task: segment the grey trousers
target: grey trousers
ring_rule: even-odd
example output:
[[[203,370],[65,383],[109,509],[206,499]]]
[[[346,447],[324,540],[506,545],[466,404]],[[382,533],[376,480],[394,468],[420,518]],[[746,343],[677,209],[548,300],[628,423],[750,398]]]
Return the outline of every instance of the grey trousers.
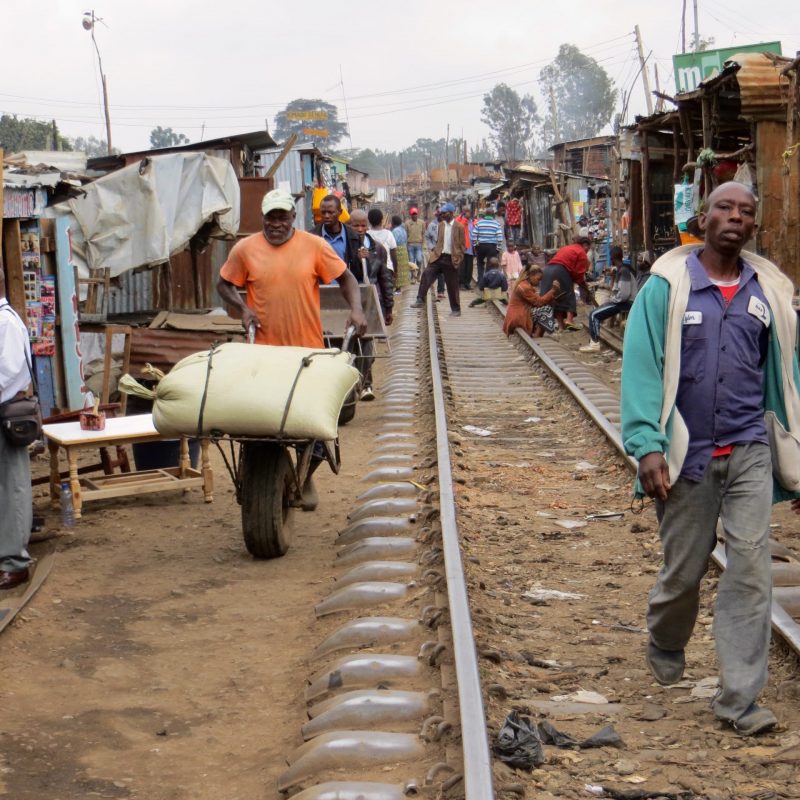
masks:
[[[683,650],[690,639],[698,612],[700,582],[708,567],[709,556],[716,544],[715,528],[719,517],[724,530],[727,567],[719,582],[713,627],[720,671],[720,691],[712,703],[714,713],[721,719],[735,721],[745,712],[766,684],[771,624],[771,576],[768,538],[772,499],[772,472],[769,446],[760,442],[736,447],[731,455],[712,459],[700,484],[680,479],[672,487],[666,503],[656,503],[665,563],[649,596],[647,623],[653,643],[664,650]]]
[[[30,558],[26,548],[30,537],[32,520],[32,499],[30,457],[27,447],[14,447],[9,444],[4,435],[0,431],[0,571],[18,571],[27,568]]]

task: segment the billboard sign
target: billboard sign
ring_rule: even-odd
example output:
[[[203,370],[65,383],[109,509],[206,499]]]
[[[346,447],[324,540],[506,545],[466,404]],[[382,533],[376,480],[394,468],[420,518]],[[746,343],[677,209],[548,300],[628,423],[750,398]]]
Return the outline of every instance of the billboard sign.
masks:
[[[781,54],[781,43],[776,41],[749,45],[741,45],[734,47],[681,54],[673,56],[673,66],[677,93],[694,91],[702,81],[721,71],[724,63],[737,53],[748,52],[769,52]]]
[[[321,110],[312,110],[308,111],[286,111],[286,119],[290,121],[326,121],[329,117],[328,112]]]

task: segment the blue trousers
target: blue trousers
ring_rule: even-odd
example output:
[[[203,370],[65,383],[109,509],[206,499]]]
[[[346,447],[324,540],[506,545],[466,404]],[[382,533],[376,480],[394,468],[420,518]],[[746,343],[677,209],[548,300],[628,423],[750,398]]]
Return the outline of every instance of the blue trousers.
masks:
[[[607,303],[595,309],[590,313],[589,322],[589,331],[592,341],[598,342],[600,337],[600,323],[604,320],[630,310],[632,304],[628,302],[620,303]]]

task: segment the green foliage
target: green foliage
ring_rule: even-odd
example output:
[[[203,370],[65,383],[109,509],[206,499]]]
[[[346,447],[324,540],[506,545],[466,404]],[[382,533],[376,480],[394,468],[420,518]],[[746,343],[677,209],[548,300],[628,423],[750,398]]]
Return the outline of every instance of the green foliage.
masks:
[[[304,129],[315,130],[326,130],[328,134],[323,141],[332,148],[348,134],[347,127],[344,123],[338,121],[338,110],[336,106],[319,99],[298,98],[288,103],[285,109],[276,115],[274,137],[277,142],[284,142],[295,132],[300,141],[321,138],[316,136],[303,133]],[[287,116],[290,112],[303,113],[310,113],[317,112],[328,115],[326,119],[292,120]]]
[[[0,118],[0,145],[7,154],[24,150],[50,150],[54,149],[67,150],[72,149],[69,141],[60,134],[54,123],[43,122],[29,118],[19,118],[15,115],[3,114]]]
[[[157,149],[171,147],[189,143],[189,138],[183,134],[174,132],[171,127],[163,128],[159,126],[150,131],[150,141],[151,149]]]
[[[525,159],[532,149],[534,132],[539,122],[536,103],[530,95],[521,96],[508,85],[502,83],[497,85],[488,93],[484,95],[481,119],[492,130],[491,139],[501,157],[505,160],[512,162]]]
[[[561,141],[567,141],[595,136],[612,118],[617,93],[609,76],[596,60],[581,53],[575,45],[562,44],[554,61],[541,70],[539,80],[544,95],[548,102],[548,110],[542,128],[542,137],[545,147]],[[551,95],[555,101],[555,116],[550,101]]]

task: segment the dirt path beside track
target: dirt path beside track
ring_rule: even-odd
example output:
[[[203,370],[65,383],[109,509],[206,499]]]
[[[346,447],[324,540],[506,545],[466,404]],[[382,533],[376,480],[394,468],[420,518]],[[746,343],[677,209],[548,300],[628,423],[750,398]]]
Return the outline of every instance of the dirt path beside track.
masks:
[[[88,503],[74,533],[60,536],[54,569],[42,588],[0,638],[0,796],[21,800],[76,800],[89,797],[130,798],[137,800],[253,800],[277,797],[273,781],[285,767],[284,757],[300,742],[299,729],[304,719],[303,681],[308,672],[307,657],[320,638],[312,613],[334,553],[333,540],[357,494],[379,404],[360,404],[355,421],[341,431],[343,466],[338,478],[325,465],[317,472],[321,506],[315,513],[295,512],[295,541],[286,557],[272,561],[254,561],[245,550],[232,486],[219,456],[214,459],[216,490],[213,504],[203,504],[201,493],[152,495],[133,500]],[[59,524],[52,511],[47,526]]]

